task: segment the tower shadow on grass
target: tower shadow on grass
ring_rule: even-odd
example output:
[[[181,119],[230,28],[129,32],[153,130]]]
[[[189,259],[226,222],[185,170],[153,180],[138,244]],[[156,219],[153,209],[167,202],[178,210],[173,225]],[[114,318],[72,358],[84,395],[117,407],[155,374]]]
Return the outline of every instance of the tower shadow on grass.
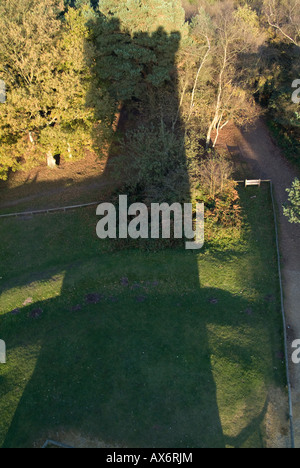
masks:
[[[230,407],[224,409],[224,398],[234,406],[237,402],[232,399],[236,394],[247,402],[248,383],[240,383],[242,392],[236,392],[237,376],[220,372],[220,365],[230,361],[229,368],[236,365],[236,373],[246,374],[253,370],[253,360],[260,360],[260,352],[254,344],[243,346],[242,341],[234,343],[224,342],[216,343],[216,334],[224,329],[251,326],[261,332],[259,325],[255,326],[256,317],[249,317],[244,311],[250,305],[222,290],[204,288],[185,282],[180,289],[176,278],[183,272],[189,276],[198,275],[194,263],[178,257],[169,283],[160,271],[162,258],[151,254],[146,259],[142,256],[127,268],[128,277],[136,279],[135,269],[148,268],[142,278],[156,277],[159,286],[147,292],[113,287],[109,290],[102,284],[103,277],[111,272],[104,257],[101,268],[95,264],[93,290],[100,284],[107,294],[98,304],[81,303],[81,310],[73,312],[70,307],[70,292],[76,281],[71,272],[65,280],[64,291],[60,298],[38,303],[33,306],[43,308],[43,315],[39,320],[28,319],[28,307],[18,316],[5,316],[1,320],[9,348],[8,357],[13,357],[19,348],[27,349],[28,358],[32,359],[31,348],[40,347],[33,373],[21,397],[3,446],[8,447],[24,447],[62,433],[77,433],[85,437],[124,447],[161,447],[170,448],[243,446],[251,437],[255,446],[264,446],[264,423],[268,402],[248,406],[253,418],[247,426],[245,420],[239,421],[242,429],[236,437],[224,437],[219,413],[230,413]],[[262,360],[260,372],[266,374],[265,364]],[[2,383],[2,388],[11,391],[9,384]],[[142,302],[136,299],[143,294],[147,298]],[[10,371],[16,372],[14,361]],[[211,298],[217,299],[218,303],[212,303]],[[24,375],[20,372],[20,382]],[[116,280],[120,275],[116,272]]]
[[[39,350],[33,373],[23,391],[4,441],[3,447],[23,447],[61,431],[73,431],[122,446],[131,447],[225,447],[226,443],[221,424],[208,330],[208,324],[232,326],[249,322],[250,318],[240,313],[249,305],[221,290],[201,288],[196,254],[178,248],[154,253],[136,251],[129,245],[127,251],[108,253],[90,252],[90,258],[81,258],[74,267],[66,264],[63,286],[59,297],[40,302],[24,309],[19,316],[1,316],[2,337],[7,341],[9,359],[20,348],[29,350],[37,344]],[[138,184],[130,184],[131,197],[145,201],[166,194],[166,203],[180,192],[182,197],[177,202],[188,202],[190,198],[186,156],[184,152],[184,127],[177,113],[179,105],[175,59],[180,39],[179,33],[168,34],[161,28],[150,36],[142,32],[131,36],[120,29],[118,21],[112,22],[99,17],[93,27],[96,41],[101,51],[101,40],[106,42],[107,56],[99,55],[97,66],[103,67],[103,59],[115,71],[114,60],[124,57],[120,82],[116,84],[107,77],[112,97],[117,98],[122,75],[125,81],[129,63],[134,79],[131,97],[123,101],[119,127],[126,141],[129,119],[131,129],[150,128],[161,137],[162,128],[177,140],[177,148],[181,148],[172,161],[172,151],[166,158],[160,169],[158,186],[153,163],[158,156],[149,151],[149,174],[145,170]],[[251,367],[248,351],[237,344],[232,350],[225,349],[228,358],[247,368]],[[266,411],[266,407],[258,411],[258,418],[237,439],[229,441],[239,446],[254,432],[258,432]],[[121,147],[113,145],[104,178],[113,169],[116,151]],[[84,298],[89,292],[101,295],[98,304],[88,304]],[[118,166],[121,184],[123,173],[128,173],[131,162],[126,154],[124,171]],[[43,313],[37,320],[27,317],[33,309],[42,309]],[[164,72],[160,87],[152,83],[157,71]],[[80,248],[81,239],[73,232],[74,251]],[[133,290],[120,285],[120,279],[126,275]],[[137,57],[146,57],[142,67],[135,61]],[[228,320],[228,303],[233,313]],[[7,380],[1,388],[10,389]],[[151,112],[147,116],[143,109]],[[153,284],[146,286],[148,280]]]

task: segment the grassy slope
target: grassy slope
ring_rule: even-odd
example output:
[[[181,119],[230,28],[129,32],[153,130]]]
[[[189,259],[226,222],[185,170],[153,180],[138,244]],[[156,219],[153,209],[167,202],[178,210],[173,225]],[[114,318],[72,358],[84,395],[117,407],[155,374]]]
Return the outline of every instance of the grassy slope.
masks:
[[[225,253],[206,249],[197,254],[178,250],[153,253],[133,251],[111,251],[95,237],[96,218],[94,209],[37,217],[30,220],[1,220],[0,283],[0,337],[6,341],[8,349],[8,364],[0,367],[0,446],[9,447],[29,446],[63,429],[73,431],[119,445],[157,447],[247,446],[260,447],[265,445],[265,420],[269,391],[273,387],[285,388],[284,365],[277,355],[283,348],[272,214],[267,188],[241,190],[246,225],[243,242]],[[99,293],[104,296],[98,305],[87,304],[84,296],[89,293]],[[29,317],[29,313],[39,306],[44,312],[37,321]],[[23,307],[23,301],[32,296],[34,304]],[[119,280],[127,276],[131,286],[123,286]],[[21,313],[15,316],[9,312],[20,307]],[[76,312],[70,310],[78,304],[83,307]],[[275,300],[265,300],[269,294]],[[210,299],[217,299],[218,303],[212,304]]]

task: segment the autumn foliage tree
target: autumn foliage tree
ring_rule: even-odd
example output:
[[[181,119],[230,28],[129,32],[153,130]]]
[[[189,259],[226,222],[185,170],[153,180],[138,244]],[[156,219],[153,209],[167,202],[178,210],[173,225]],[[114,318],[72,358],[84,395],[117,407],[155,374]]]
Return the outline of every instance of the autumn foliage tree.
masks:
[[[205,147],[216,146],[220,130],[232,121],[239,125],[244,125],[256,119],[261,109],[255,102],[254,95],[267,103],[269,109],[277,108],[272,117],[294,141],[298,141],[299,117],[289,97],[291,83],[285,84],[292,74],[297,78],[299,60],[294,60],[299,50],[299,0],[194,0],[98,0],[0,0],[0,78],[6,82],[7,96],[6,102],[0,105],[0,178],[6,178],[9,170],[31,167],[58,153],[66,159],[83,157],[88,149],[100,150],[102,129],[109,128],[114,129],[114,121],[121,104],[140,134],[139,124],[155,139],[164,134],[170,136],[170,142],[179,131],[197,136]],[[278,49],[283,60],[290,56],[288,79],[282,79],[284,64],[278,64]],[[137,144],[138,139],[131,135],[131,143]],[[283,82],[285,91],[277,84]]]
[[[263,7],[263,11],[267,19],[269,26],[283,39],[296,46],[300,46],[300,0],[264,0]]]
[[[90,133],[94,118],[93,110],[87,106],[87,95],[91,79],[90,63],[93,59],[93,47],[88,41],[89,32],[86,24],[93,12],[87,5],[78,10],[71,9],[62,17],[65,8],[60,0],[9,0],[0,3],[0,25],[2,33],[0,39],[0,76],[6,84],[7,94],[6,103],[0,106],[0,177],[5,178],[9,169],[16,170],[21,167],[30,167],[39,162],[45,160],[46,155],[58,153],[69,158],[82,154],[85,148],[90,147],[92,143]]]

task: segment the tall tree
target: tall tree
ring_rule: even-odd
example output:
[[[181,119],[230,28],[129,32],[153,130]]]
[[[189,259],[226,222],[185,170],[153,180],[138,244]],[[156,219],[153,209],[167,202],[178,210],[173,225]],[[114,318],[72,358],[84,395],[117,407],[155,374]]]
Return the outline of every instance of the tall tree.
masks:
[[[61,2],[53,0],[49,1],[25,0],[2,0],[0,4],[0,26],[2,33],[0,39],[0,76],[6,82],[7,96],[6,103],[0,107],[0,176],[5,177],[9,168],[16,169],[24,153],[30,158],[34,159],[38,156],[34,146],[33,132],[42,126],[51,125],[52,117],[48,110],[52,106],[53,96],[52,75],[59,62],[57,46],[60,36],[61,22],[57,16],[64,10]]]
[[[90,64],[92,60],[93,49],[88,42],[88,29],[86,25],[94,11],[86,5],[77,10],[71,9],[63,17],[64,5],[60,0],[0,0],[0,27],[3,33],[0,38],[0,77],[5,81],[7,90],[7,101],[0,108],[0,177],[5,178],[9,169],[15,170],[25,163],[27,167],[42,161],[47,155],[51,158],[56,151],[68,157],[82,154],[85,146],[91,145],[91,141],[87,137],[94,117],[92,110],[87,107],[86,102],[91,79]]]
[[[180,92],[180,105],[187,127],[196,130],[201,137],[205,138],[208,146],[213,138],[213,145],[216,145],[220,129],[227,125],[230,120],[234,120],[237,124],[244,124],[254,119],[258,115],[258,110],[254,103],[253,92],[250,86],[254,67],[259,60],[258,51],[259,46],[263,44],[265,38],[261,31],[258,14],[247,5],[237,7],[235,3],[231,0],[211,2],[204,0],[199,0],[198,14],[194,15],[190,23],[189,43],[181,51],[181,58],[179,62]]]
[[[278,32],[280,36],[289,42],[297,46],[300,46],[300,0],[264,0],[264,12],[267,18],[268,23],[274,30]]]
[[[47,126],[41,129],[39,135],[39,141],[43,148],[47,148],[51,152],[58,151],[61,155],[69,158],[83,155],[84,149],[92,147],[92,138],[93,128],[96,118],[90,96],[90,90],[93,85],[93,75],[91,70],[95,54],[94,46],[90,40],[90,35],[88,24],[95,14],[90,6],[84,4],[76,9],[70,8],[64,16],[60,38],[57,47],[59,53],[60,61],[57,65],[54,73],[55,85],[55,90],[54,94],[55,102],[51,110],[51,116],[53,116],[53,125]]]
[[[101,81],[107,85],[111,94],[116,101],[133,104],[133,100],[148,101],[150,112],[158,110],[154,97],[158,95],[159,89],[165,89],[165,84],[171,81],[174,68],[174,57],[179,47],[181,38],[187,35],[187,26],[185,22],[185,16],[179,0],[118,0],[100,0],[99,7],[102,17],[95,22],[94,30],[97,52],[97,73]]]
[[[258,18],[255,12],[246,6],[235,9],[232,0],[226,0],[227,1],[215,5],[209,9],[215,29],[214,44],[213,78],[216,84],[215,89],[215,96],[210,107],[211,118],[207,134],[207,146],[209,145],[213,130],[216,130],[216,136],[213,143],[216,144],[218,136],[219,130],[225,126],[231,119],[240,124],[244,124],[250,121],[257,115],[253,98],[248,90],[247,74],[244,59],[246,56],[249,66],[249,61],[253,55],[258,50],[258,46],[262,44],[264,39],[260,32]]]

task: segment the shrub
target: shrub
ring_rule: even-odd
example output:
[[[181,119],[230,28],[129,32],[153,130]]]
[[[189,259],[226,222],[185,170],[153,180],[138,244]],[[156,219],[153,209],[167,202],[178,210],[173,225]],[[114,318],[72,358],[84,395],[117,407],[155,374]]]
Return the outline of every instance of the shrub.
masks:
[[[287,190],[287,191],[289,195],[289,199],[288,203],[284,206],[284,215],[288,217],[291,224],[292,223],[300,223],[300,183],[299,179],[295,179],[293,183],[292,188],[288,189]]]

